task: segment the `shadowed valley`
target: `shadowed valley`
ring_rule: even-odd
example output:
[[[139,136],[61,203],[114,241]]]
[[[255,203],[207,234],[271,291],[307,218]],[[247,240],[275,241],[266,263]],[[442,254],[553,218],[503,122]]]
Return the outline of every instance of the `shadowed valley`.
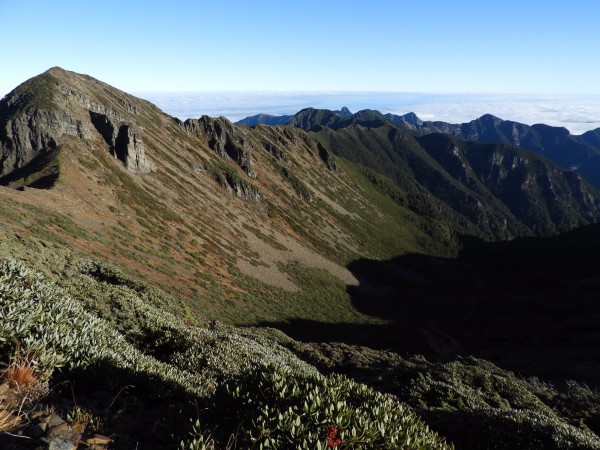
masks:
[[[538,376],[558,383],[572,377],[596,387],[600,381],[597,320],[597,294],[600,281],[597,254],[600,243],[600,230],[596,224],[555,237],[547,238],[523,238],[507,242],[487,243],[475,238],[464,237],[462,250],[456,259],[449,259],[413,254],[384,261],[364,259],[353,262],[349,267],[361,284],[347,287],[354,306],[363,313],[386,320],[387,324],[359,326],[352,324],[331,325],[314,321],[293,321],[288,324],[274,324],[292,337],[307,342],[337,342],[392,350],[404,354],[421,354],[432,360],[450,361],[459,356],[471,355],[488,360],[526,376]]]

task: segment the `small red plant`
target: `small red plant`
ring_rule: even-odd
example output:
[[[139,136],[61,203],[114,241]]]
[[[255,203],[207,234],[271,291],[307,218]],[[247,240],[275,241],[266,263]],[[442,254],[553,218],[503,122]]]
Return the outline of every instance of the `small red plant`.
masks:
[[[337,436],[338,434],[338,428],[335,426],[331,426],[326,428],[326,437],[327,445],[330,447],[334,448],[339,446],[342,444],[342,440]]]
[[[25,390],[35,385],[39,380],[33,364],[33,358],[26,356],[20,356],[15,358],[8,368],[2,373],[2,378],[8,382],[10,387],[16,390]]]

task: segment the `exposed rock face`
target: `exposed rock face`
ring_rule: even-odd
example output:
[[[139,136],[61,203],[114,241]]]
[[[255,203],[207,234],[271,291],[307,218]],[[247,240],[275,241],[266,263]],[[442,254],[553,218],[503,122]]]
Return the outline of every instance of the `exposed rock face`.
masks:
[[[505,239],[531,234],[548,235],[600,220],[600,199],[598,191],[577,174],[560,167],[533,153],[508,145],[465,142],[447,135],[433,134],[417,138],[388,123],[380,127],[372,128],[356,125],[336,130],[326,127],[312,134],[323,147],[335,155],[366,166],[386,176],[410,195],[398,197],[407,207],[422,214],[438,214],[454,222],[461,233],[469,234],[480,233],[484,238]],[[373,182],[384,186],[367,172]]]
[[[145,155],[145,147],[141,138],[134,129],[132,125],[122,125],[119,129],[119,133],[115,142],[115,151],[117,158],[124,162],[126,168],[135,172],[142,173],[147,173],[156,171],[156,167],[152,161]]]
[[[90,111],[90,118],[92,123],[96,129],[102,136],[108,145],[111,155],[121,161],[128,170],[139,173],[148,173],[156,171],[156,167],[152,161],[146,156],[145,147],[141,138],[135,129],[133,124],[122,124],[116,123],[106,115]]]
[[[218,178],[217,180],[221,186],[227,190],[231,194],[236,196],[241,199],[258,203],[263,202],[263,196],[259,189],[252,184],[240,179],[227,177],[223,178]]]
[[[252,154],[244,136],[244,131],[238,128],[234,129],[232,123],[223,117],[213,118],[206,115],[197,120],[193,119],[186,120],[183,125],[186,131],[195,133],[199,135],[203,136],[207,139],[209,147],[223,158],[229,157],[239,165],[249,177],[256,178],[257,174],[252,159]]]
[[[127,118],[113,109],[99,103],[92,98],[62,83],[57,85],[57,89],[63,94],[65,98],[73,99],[88,111],[105,115],[115,120],[123,122],[127,120]],[[139,114],[138,108],[124,100],[120,99],[119,103],[125,107],[129,113],[135,115]]]
[[[400,120],[403,116],[386,115],[387,118],[401,128],[419,136],[435,133],[445,133],[467,141],[477,141],[509,145],[527,149],[548,158],[563,167],[576,172],[584,176],[596,187],[600,187],[600,141],[594,131],[590,131],[580,136],[571,135],[567,129],[562,127],[555,127],[542,124],[528,125],[499,118],[489,114],[485,114],[479,118],[467,123],[459,124],[453,124],[442,122],[419,121],[411,124],[404,120]]]
[[[337,170],[337,166],[335,162],[335,159],[332,153],[327,150],[326,148],[321,145],[321,143],[318,143],[317,145],[320,158],[330,171],[334,172]]]
[[[346,107],[345,106],[340,110],[333,111],[341,117],[347,118],[352,116],[352,112]]]
[[[273,157],[279,160],[286,160],[287,156],[283,150],[279,147],[268,142],[266,142],[264,146],[265,150],[270,153]]]
[[[597,197],[597,191],[577,174],[563,169],[541,158],[536,158],[524,151],[511,146],[466,142],[461,141],[441,134],[434,134],[416,138],[423,148],[444,167],[451,176],[469,188],[474,197],[480,200],[479,210],[489,215],[483,205],[491,205],[498,200],[522,223],[537,233],[550,234],[584,224],[597,222],[600,215],[600,202]]]
[[[0,177],[5,176],[16,170],[23,168],[38,156],[54,152],[60,144],[60,137],[67,135],[83,138],[85,134],[83,124],[79,121],[61,112],[36,109],[31,114],[18,116],[14,118],[2,120],[0,124]]]
[[[6,96],[0,103],[0,184],[10,184],[18,178],[36,178],[35,172],[47,175],[49,165],[58,170],[58,164],[54,161],[57,151],[64,142],[64,136],[70,136],[85,140],[92,139],[97,129],[107,143],[112,154],[122,162],[128,170],[138,173],[148,173],[156,170],[155,164],[146,156],[144,145],[138,130],[126,116],[138,114],[138,106],[122,98],[117,106],[127,112],[124,114],[107,105],[78,89],[84,84],[81,76],[55,68],[35,78],[29,80]]]

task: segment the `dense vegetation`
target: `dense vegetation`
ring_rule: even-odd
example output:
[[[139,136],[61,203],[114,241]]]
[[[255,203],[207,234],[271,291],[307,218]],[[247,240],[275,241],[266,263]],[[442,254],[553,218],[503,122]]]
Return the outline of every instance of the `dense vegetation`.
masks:
[[[368,348],[337,343],[304,344],[296,343],[293,350],[325,372],[345,373],[380,391],[393,394],[410,406],[435,430],[446,436],[459,448],[473,449],[488,448],[503,449],[528,448],[598,448],[600,441],[596,434],[600,423],[599,395],[584,385],[571,381],[562,390],[535,377],[527,378],[519,377],[486,361],[470,357],[459,357],[450,362],[431,362],[420,356],[402,358],[390,351],[377,351]]]
[[[204,406],[207,426],[221,426],[218,431],[228,439],[231,434],[241,448],[327,448],[329,439],[335,439],[346,448],[372,448],[384,445],[389,448],[445,448],[443,441],[425,427],[408,407],[367,387],[336,376],[323,377],[274,341],[246,332],[243,336],[231,328],[211,329],[191,327],[159,307],[168,297],[125,278],[113,268],[93,263],[82,264],[81,274],[70,288],[87,295],[102,291],[101,297],[114,300],[106,319],[89,312],[63,288],[19,262],[3,260],[0,264],[0,340],[2,361],[18,360],[26,355],[34,368],[38,383],[55,385],[60,379],[101,381],[94,388],[109,391],[136,380],[135,390],[126,394],[123,399],[137,403],[135,407],[168,401],[191,413],[185,403],[192,401]],[[118,414],[108,411],[101,418],[107,433],[122,428],[125,421],[130,428],[130,439],[147,440],[146,445],[156,445],[157,436],[135,436],[131,431],[144,426],[126,413],[135,405],[130,404]],[[214,438],[201,433],[199,425],[193,428],[189,448],[214,448]],[[179,442],[176,434],[162,437],[164,448],[176,448]],[[74,399],[72,409],[88,407],[83,399]],[[130,448],[132,442],[122,441],[115,444],[117,448]],[[175,417],[161,417],[175,429]],[[25,414],[28,410],[22,408],[13,414]]]
[[[600,441],[594,433],[600,422],[600,397],[584,386],[571,383],[565,393],[535,379],[521,379],[484,361],[469,358],[447,363],[431,363],[422,358],[403,359],[392,353],[342,345],[300,344],[281,334],[258,329],[239,329],[217,324],[194,327],[177,318],[183,306],[167,294],[125,277],[117,268],[88,260],[81,261],[79,274],[58,283],[16,261],[4,261],[0,264],[2,361],[9,362],[27,356],[34,366],[38,383],[51,385],[53,391],[47,399],[35,398],[36,402],[53,401],[74,395],[67,388],[59,388],[62,379],[74,384],[77,394],[63,411],[66,416],[82,409],[103,425],[103,433],[124,433],[129,437],[115,443],[116,448],[128,448],[134,440],[154,446],[158,437],[145,435],[142,431],[150,421],[160,420],[170,432],[160,437],[161,448],[176,448],[180,443],[188,449],[242,448],[445,448],[445,444],[416,418],[415,411],[431,427],[462,448],[600,448]],[[90,398],[90,390],[110,398],[128,385],[136,385],[119,395],[118,410],[99,406]],[[176,405],[190,417],[188,423],[154,410],[157,405]],[[323,376],[297,357],[305,359],[331,375]],[[145,416],[136,413],[140,407],[154,411]],[[362,384],[335,374],[346,373]],[[69,292],[77,292],[84,302],[73,298]],[[189,409],[190,399],[197,406]],[[520,433],[510,433],[517,426]]]

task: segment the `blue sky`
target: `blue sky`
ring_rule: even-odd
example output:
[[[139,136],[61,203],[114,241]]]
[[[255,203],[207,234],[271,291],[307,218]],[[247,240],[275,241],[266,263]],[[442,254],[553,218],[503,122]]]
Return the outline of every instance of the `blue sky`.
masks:
[[[600,94],[598,46],[600,42],[600,0],[544,1],[393,1],[313,0],[293,1],[148,1],[52,1],[0,0],[0,41],[2,45],[2,67],[0,71],[0,95],[4,95],[21,82],[56,65],[93,76],[129,92],[150,91],[221,91],[225,90],[316,91],[368,91],[501,93]]]

